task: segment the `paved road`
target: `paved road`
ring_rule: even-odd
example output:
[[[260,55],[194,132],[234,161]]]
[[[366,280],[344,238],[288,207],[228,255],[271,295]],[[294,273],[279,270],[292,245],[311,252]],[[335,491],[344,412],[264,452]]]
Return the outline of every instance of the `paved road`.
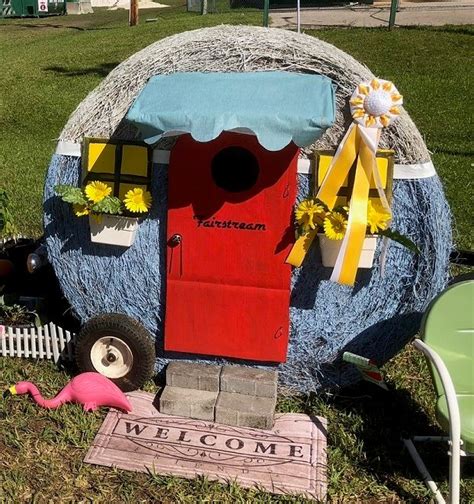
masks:
[[[412,3],[403,1],[396,17],[396,26],[428,25],[432,26],[474,24],[474,0],[457,0],[453,1]],[[301,27],[307,29],[328,26],[339,26],[370,27],[387,26],[390,9],[389,1],[379,4],[368,6],[336,7],[330,8],[309,8],[301,10]],[[271,11],[271,26],[282,28],[296,28],[296,10]]]

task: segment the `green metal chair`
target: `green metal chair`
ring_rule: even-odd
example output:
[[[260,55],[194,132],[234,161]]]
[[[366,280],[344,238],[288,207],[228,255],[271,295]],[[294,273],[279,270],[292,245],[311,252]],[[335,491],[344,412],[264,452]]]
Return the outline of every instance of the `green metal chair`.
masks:
[[[444,499],[421,458],[413,442],[418,441],[448,441],[450,459],[449,476],[449,504],[459,504],[460,468],[460,456],[474,456],[474,280],[470,279],[457,281],[435,298],[426,312],[422,322],[421,337],[413,342],[414,346],[426,356],[437,395],[436,410],[437,420],[445,432],[449,433],[448,437],[434,436],[415,436],[403,441],[423,477],[426,484],[433,492],[437,502],[444,503]]]

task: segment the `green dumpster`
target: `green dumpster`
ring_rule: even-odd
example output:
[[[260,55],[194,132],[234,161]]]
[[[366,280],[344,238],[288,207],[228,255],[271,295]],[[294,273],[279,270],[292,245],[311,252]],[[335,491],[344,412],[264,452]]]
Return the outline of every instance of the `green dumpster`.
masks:
[[[66,13],[66,4],[65,0],[59,0],[55,1],[51,0],[0,0],[0,18],[15,17],[41,17],[55,15],[61,15]]]

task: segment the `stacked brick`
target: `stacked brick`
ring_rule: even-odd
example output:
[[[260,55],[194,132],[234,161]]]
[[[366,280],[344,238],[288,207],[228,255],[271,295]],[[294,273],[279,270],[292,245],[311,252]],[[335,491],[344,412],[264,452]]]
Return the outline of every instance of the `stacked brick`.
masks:
[[[222,366],[180,362],[173,362],[168,365],[166,373],[166,385],[161,395],[159,402],[160,411],[165,414],[201,419],[234,426],[269,429],[273,427],[276,402],[278,373],[275,371],[228,365]]]

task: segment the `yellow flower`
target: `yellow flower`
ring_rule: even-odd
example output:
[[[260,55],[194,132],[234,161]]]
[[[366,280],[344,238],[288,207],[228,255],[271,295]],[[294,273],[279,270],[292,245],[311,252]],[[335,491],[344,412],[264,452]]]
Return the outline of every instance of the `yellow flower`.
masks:
[[[124,202],[127,209],[128,210],[135,213],[143,213],[148,211],[151,206],[151,202],[152,200],[151,195],[148,191],[144,191],[140,188],[135,188],[128,191],[125,196]]]
[[[339,240],[343,239],[346,229],[347,225],[347,221],[342,213],[336,212],[331,212],[324,220],[324,231],[327,238],[335,240]]]
[[[88,199],[94,203],[97,203],[101,201],[106,197],[109,196],[112,190],[110,186],[100,181],[93,181],[86,185],[85,189],[85,193]]]
[[[89,215],[90,211],[87,205],[86,205],[77,204],[73,205],[73,210],[76,216],[79,217]]]
[[[323,206],[317,203],[311,199],[307,199],[302,201],[298,206],[295,211],[295,216],[298,224],[302,227],[304,231],[308,231],[310,229],[314,230],[319,225],[321,225],[325,214]]]
[[[391,213],[387,211],[384,207],[377,203],[372,203],[370,199],[368,202],[367,215],[367,220],[368,226],[371,234],[375,234],[379,231],[387,229],[389,225],[391,218]]]

